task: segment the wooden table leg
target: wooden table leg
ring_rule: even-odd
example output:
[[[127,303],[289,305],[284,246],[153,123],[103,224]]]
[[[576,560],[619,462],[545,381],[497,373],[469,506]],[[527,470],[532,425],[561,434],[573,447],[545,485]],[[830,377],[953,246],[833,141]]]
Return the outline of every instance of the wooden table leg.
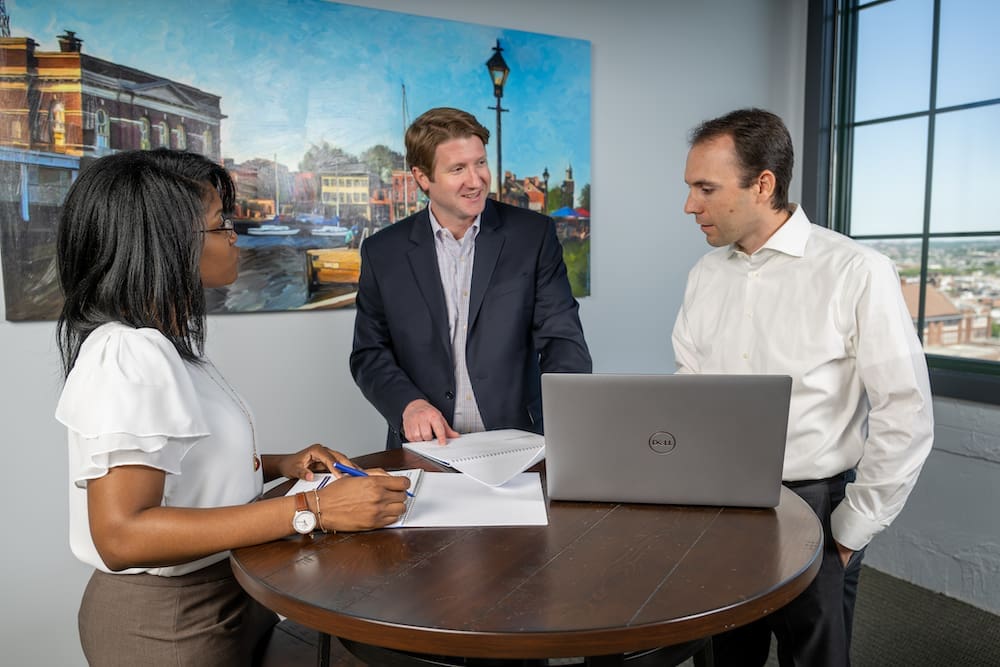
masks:
[[[702,648],[702,649],[693,655],[694,667],[714,667],[714,660],[713,645],[710,637],[706,644]]]
[[[327,633],[320,632],[317,647],[317,663],[318,667],[329,667],[330,661],[331,636]]]
[[[696,667],[713,667],[712,641],[708,638],[679,644],[623,654],[588,657],[584,659],[584,666],[589,667],[666,667],[680,665],[692,657]]]

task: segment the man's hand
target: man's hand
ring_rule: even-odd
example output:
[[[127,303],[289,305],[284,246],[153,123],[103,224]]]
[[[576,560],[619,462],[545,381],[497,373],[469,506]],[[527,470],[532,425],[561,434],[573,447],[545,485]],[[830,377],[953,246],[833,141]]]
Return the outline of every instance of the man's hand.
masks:
[[[834,541],[836,547],[843,566],[846,567],[850,559],[855,552],[843,546],[838,542]]]
[[[440,411],[424,399],[416,399],[408,404],[403,412],[403,434],[410,442],[427,441],[436,438],[441,445],[446,444],[448,438],[458,438],[460,434],[453,430],[445,419]]]

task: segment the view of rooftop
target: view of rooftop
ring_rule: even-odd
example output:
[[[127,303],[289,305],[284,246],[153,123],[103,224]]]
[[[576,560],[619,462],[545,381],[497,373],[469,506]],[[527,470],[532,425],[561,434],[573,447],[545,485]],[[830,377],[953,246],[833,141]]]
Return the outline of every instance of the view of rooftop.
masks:
[[[932,239],[928,248],[926,274],[927,288],[924,300],[924,319],[923,342],[927,353],[1000,361],[1000,237],[962,237],[949,239]],[[919,240],[892,240],[865,241],[865,243],[894,260],[899,272],[908,308],[916,326],[920,312],[919,290],[922,266],[922,247]]]

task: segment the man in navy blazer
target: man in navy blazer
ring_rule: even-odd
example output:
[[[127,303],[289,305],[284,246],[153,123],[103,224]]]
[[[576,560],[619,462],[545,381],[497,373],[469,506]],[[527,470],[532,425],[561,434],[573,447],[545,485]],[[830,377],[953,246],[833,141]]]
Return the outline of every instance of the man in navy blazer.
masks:
[[[541,372],[591,372],[592,364],[552,219],[543,215],[488,199],[491,178],[484,149],[490,133],[471,114],[455,109],[437,107],[418,117],[406,132],[407,159],[416,181],[431,201],[427,208],[375,234],[363,244],[354,339],[350,362],[353,377],[367,399],[379,410],[389,425],[387,448],[401,447],[401,442],[453,438],[461,432],[514,428],[542,432],[540,377]]]

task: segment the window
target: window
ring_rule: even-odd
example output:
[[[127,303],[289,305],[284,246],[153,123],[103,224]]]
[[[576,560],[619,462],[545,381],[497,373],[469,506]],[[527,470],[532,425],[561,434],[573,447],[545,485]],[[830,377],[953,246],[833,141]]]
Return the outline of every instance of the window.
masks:
[[[176,143],[175,148],[179,150],[187,150],[187,143],[186,130],[182,124],[178,124],[175,128],[175,139]]]
[[[92,98],[87,98],[84,103],[83,122],[83,130],[92,130],[95,128],[96,108],[96,101]]]
[[[51,110],[51,117],[50,130],[52,134],[52,138],[51,143],[59,147],[65,147],[66,141],[65,105],[61,102],[57,102],[52,105]]]
[[[994,27],[1000,23],[1000,4],[965,0],[812,0],[810,8],[809,63],[806,76],[830,82],[827,91],[821,82],[807,94],[807,107],[815,114],[816,144],[810,147],[810,122],[806,123],[807,144],[803,162],[806,179],[830,183],[828,192],[819,184],[812,204],[804,194],[803,203],[824,210],[830,226],[884,253],[895,261],[906,301],[932,371],[934,393],[1000,404],[1000,210],[992,194],[1000,175],[1000,50],[996,49]],[[824,137],[821,127],[833,128]]]
[[[205,155],[211,155],[213,151],[213,135],[210,129],[205,129],[202,135],[202,153]]]
[[[139,122],[140,140],[140,148],[143,150],[149,150],[151,147],[151,125],[149,119],[145,117],[141,117]]]
[[[160,121],[157,125],[157,142],[159,147],[169,147],[169,132],[167,124],[165,121]]]
[[[96,110],[96,147],[99,149],[106,149],[110,147],[110,118],[108,113],[103,109]]]

